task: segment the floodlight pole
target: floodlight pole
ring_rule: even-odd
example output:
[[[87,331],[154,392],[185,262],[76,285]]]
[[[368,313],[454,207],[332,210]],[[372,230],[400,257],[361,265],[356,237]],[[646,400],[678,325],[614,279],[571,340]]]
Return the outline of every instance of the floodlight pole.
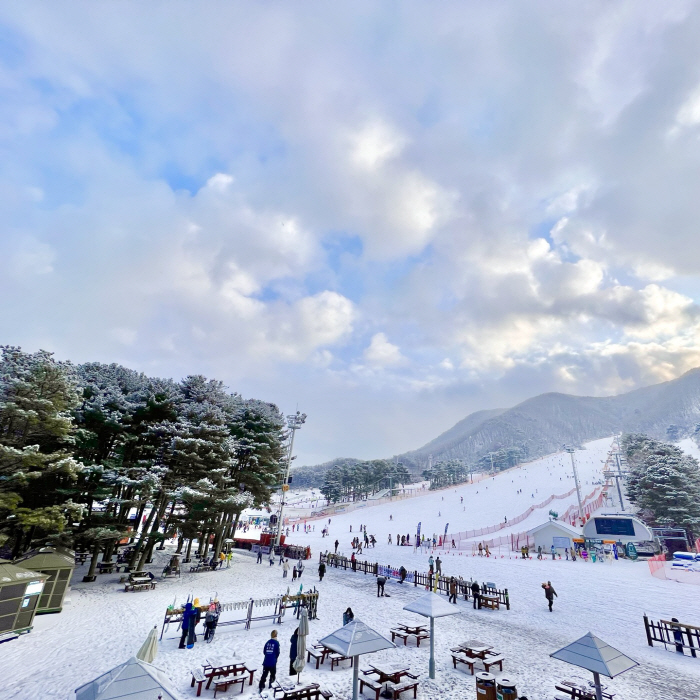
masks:
[[[583,520],[583,510],[580,489],[579,481],[574,458],[574,454],[575,450],[571,447],[565,447],[566,451],[570,454],[577,495],[579,511],[579,517]]]
[[[287,467],[283,484],[281,499],[280,510],[277,531],[275,539],[275,548],[280,546],[281,535],[283,523],[283,512],[285,504],[286,491],[285,487],[288,487],[289,476],[293,454],[293,445],[296,430],[300,428],[304,423],[307,416],[297,411],[296,414],[287,416],[287,425],[291,432],[287,463]]]
[[[434,643],[434,617],[430,617],[430,648],[429,671],[429,679],[435,679],[435,666]]]

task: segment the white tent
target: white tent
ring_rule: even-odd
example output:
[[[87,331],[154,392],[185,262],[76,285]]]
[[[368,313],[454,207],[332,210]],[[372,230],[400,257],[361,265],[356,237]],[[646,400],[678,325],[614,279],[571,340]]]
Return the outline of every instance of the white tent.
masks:
[[[158,668],[135,657],[132,658],[90,682],[76,689],[76,700],[113,700],[117,698],[128,700],[180,700],[180,697],[172,686],[169,678]]]

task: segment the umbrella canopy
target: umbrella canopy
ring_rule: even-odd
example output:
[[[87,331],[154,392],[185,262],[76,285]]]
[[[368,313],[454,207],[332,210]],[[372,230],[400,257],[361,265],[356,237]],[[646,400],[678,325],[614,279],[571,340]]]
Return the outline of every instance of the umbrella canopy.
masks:
[[[309,633],[308,615],[308,611],[306,607],[303,607],[301,611],[299,622],[297,645],[297,656],[293,663],[294,668],[300,675],[305,666],[306,660],[306,640]]]
[[[156,657],[158,648],[157,627],[152,628],[143,644],[137,653],[136,658],[151,664]]]
[[[612,678],[638,665],[638,663],[589,632],[578,640],[555,652],[549,656],[583,668],[596,673]]]
[[[435,679],[434,627],[434,618],[457,614],[459,611],[456,606],[446,602],[439,596],[434,593],[430,592],[406,605],[403,609],[430,618],[430,643],[429,676],[431,679]]]
[[[359,655],[370,653],[397,646],[394,643],[359,620],[355,619],[326,637],[320,640],[321,644],[345,656],[353,656],[353,700],[358,700],[358,683]]]
[[[320,640],[321,644],[345,656],[355,656],[395,647],[394,643],[359,620],[355,619],[326,637]]]
[[[602,687],[600,683],[600,674],[613,678],[639,664],[589,632],[578,640],[551,654],[551,657],[586,669],[593,672],[594,682],[597,700],[602,700]]]
[[[176,700],[180,697],[172,686],[168,677],[160,670],[148,663],[134,657],[92,681],[76,689],[76,700],[112,700],[118,698],[122,700],[156,700],[160,697],[164,700]]]
[[[441,597],[434,593],[430,592],[403,607],[403,609],[412,612],[414,612],[424,617],[433,618],[457,614],[460,611],[453,605],[448,603]]]

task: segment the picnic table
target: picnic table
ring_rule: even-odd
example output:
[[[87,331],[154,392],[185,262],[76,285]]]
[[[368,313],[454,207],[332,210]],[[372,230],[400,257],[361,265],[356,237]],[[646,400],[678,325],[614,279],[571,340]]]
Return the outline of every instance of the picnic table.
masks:
[[[500,609],[500,602],[498,596],[482,593],[478,599],[478,608],[486,607],[493,610]]]
[[[582,685],[584,684],[566,680],[560,681],[558,685],[555,685],[555,689],[566,694],[566,697],[560,696],[554,696],[559,700],[596,700],[595,689],[589,685]],[[606,700],[612,700],[614,693],[608,693],[603,690],[602,697]]]
[[[156,582],[146,571],[141,571],[137,572],[132,572],[125,583],[125,591],[148,590],[155,589]]]
[[[81,564],[85,563],[90,555],[90,553],[88,552],[75,552],[75,560],[77,564]]]
[[[207,658],[203,664],[203,672],[199,673],[200,678],[195,678],[195,671],[192,672],[193,678],[191,686],[194,686],[195,679],[198,683],[198,690],[197,695],[199,696],[201,692],[201,686],[206,680],[206,688],[209,689],[213,682],[216,690],[214,696],[220,691],[226,691],[231,684],[241,684],[241,694],[245,686],[246,674],[247,674],[249,685],[253,685],[255,669],[249,668],[245,663],[225,660],[220,657],[211,656]]]
[[[320,664],[324,663],[329,656],[331,660],[331,671],[343,661],[350,660],[350,667],[352,667],[354,663],[354,659],[351,657],[341,655],[334,650],[319,643],[318,643],[307,649],[307,662],[313,657],[316,662],[316,669],[318,669]]]
[[[396,700],[404,691],[413,690],[414,698],[416,697],[418,684],[418,676],[411,673],[409,669],[405,667],[383,668],[370,664],[368,670],[363,670],[364,676],[377,675],[376,681],[365,678],[360,679],[361,691],[363,686],[369,686],[375,693],[375,700],[378,700],[379,696]],[[410,680],[402,680],[407,677]]]
[[[426,628],[427,626],[423,624],[411,624],[399,623],[396,628],[391,629],[392,642],[398,637],[404,640],[404,645],[406,646],[408,637],[415,636],[418,648],[420,645],[420,641],[423,639],[429,639],[430,635]]]
[[[311,683],[301,687],[293,685],[287,686],[283,686],[279,681],[275,681],[272,686],[273,692],[273,697],[277,698],[279,693],[279,700],[328,700],[334,695],[329,691],[320,688],[319,683]]]
[[[494,651],[492,646],[477,640],[468,640],[459,644],[454,648],[451,649],[454,669],[458,663],[465,665],[469,668],[471,674],[474,675],[475,662],[480,661],[483,665],[487,673],[492,666],[498,666],[501,671],[503,670],[503,662],[506,658],[498,652]]]

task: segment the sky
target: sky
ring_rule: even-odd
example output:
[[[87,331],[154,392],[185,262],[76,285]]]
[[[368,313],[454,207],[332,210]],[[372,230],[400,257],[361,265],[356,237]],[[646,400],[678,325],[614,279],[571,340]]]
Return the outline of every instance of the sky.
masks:
[[[51,350],[59,360],[117,362],[156,377],[202,374],[223,380],[231,390],[309,414],[294,443],[299,465],[345,456],[377,459],[417,448],[475,410],[510,406],[544,391],[606,396],[675,377],[700,364],[700,7],[697,2],[297,2],[66,2],[0,3],[0,344]]]

